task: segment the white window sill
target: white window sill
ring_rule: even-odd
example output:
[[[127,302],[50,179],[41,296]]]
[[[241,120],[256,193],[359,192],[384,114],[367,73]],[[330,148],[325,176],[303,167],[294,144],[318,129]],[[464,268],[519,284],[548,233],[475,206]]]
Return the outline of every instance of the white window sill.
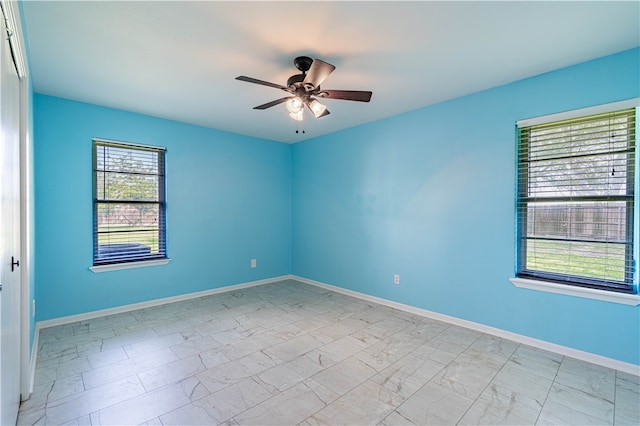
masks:
[[[640,305],[640,296],[636,294],[616,293],[616,292],[566,285],[530,279],[518,278],[511,278],[510,280],[515,287],[524,288],[535,290],[572,296],[592,299],[634,306]]]
[[[168,264],[172,259],[167,258],[165,259],[159,259],[144,261],[126,263],[92,266],[88,268],[95,273],[99,273],[111,271],[129,269],[147,267],[163,265]]]

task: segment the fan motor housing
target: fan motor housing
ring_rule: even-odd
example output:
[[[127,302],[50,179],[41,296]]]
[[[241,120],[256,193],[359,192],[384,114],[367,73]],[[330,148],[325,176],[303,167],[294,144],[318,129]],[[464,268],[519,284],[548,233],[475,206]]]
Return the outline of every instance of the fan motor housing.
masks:
[[[294,85],[296,83],[302,83],[305,77],[305,76],[304,72],[303,74],[297,74],[290,77],[287,81],[287,86],[290,87]]]

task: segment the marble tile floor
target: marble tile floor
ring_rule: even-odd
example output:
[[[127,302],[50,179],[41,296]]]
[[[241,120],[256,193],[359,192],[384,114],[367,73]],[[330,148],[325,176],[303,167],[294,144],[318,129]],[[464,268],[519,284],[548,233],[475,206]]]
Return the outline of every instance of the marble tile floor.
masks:
[[[34,395],[20,406],[18,425],[62,424],[67,425],[388,425],[536,425],[640,425],[640,377],[612,370],[442,322],[436,321],[298,282],[289,280],[45,329],[40,332]]]

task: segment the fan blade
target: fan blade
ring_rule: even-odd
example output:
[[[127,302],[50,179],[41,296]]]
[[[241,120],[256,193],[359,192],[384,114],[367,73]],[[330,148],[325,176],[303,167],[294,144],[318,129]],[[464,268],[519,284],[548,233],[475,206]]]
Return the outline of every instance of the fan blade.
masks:
[[[288,87],[273,83],[249,77],[243,76],[239,76],[235,79],[241,81],[258,84],[275,88],[281,89],[286,91],[290,91]]]
[[[318,59],[314,59],[308,72],[303,82],[306,85],[311,85],[316,88],[335,70],[335,66],[332,65]]]
[[[275,100],[255,107],[253,109],[263,110],[274,106],[282,103],[294,97],[290,96],[286,97]]]
[[[363,102],[369,102],[372,95],[372,91],[362,91],[340,90],[323,90],[315,95],[322,98],[356,101]]]

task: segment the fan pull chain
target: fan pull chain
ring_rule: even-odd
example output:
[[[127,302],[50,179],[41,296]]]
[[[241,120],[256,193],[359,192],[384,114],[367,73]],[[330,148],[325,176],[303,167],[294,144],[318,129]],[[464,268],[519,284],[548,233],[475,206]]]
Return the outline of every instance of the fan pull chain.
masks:
[[[295,133],[297,134],[301,133],[299,131],[299,125],[300,123],[304,123],[304,121],[302,120],[300,121],[296,121],[296,128]],[[306,133],[303,127],[302,132],[302,134],[304,134]]]

